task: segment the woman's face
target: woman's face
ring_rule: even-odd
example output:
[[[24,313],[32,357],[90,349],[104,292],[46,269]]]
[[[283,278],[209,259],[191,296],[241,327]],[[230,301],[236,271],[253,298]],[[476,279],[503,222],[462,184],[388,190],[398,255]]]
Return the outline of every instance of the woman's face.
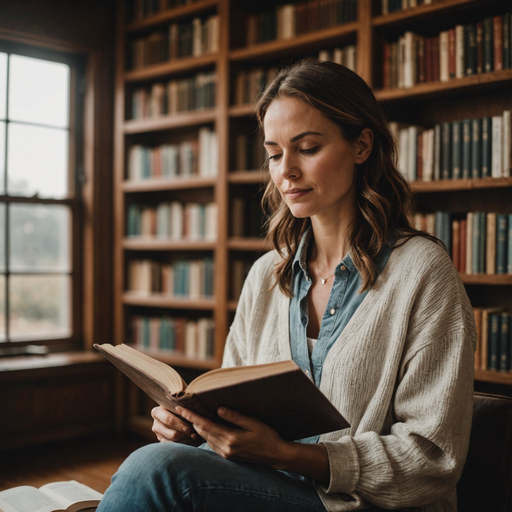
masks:
[[[371,143],[368,151],[362,151],[360,143],[350,144],[342,136],[338,126],[301,100],[294,98],[281,98],[273,101],[268,108],[264,119],[265,147],[269,155],[269,167],[271,178],[294,216],[299,218],[312,217],[334,220],[344,213],[352,215],[355,207],[355,165],[365,160],[371,151]]]

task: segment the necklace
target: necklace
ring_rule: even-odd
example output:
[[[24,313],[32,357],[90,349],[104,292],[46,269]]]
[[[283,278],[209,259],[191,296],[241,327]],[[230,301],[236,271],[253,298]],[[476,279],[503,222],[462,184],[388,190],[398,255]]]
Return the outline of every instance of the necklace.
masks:
[[[319,276],[321,280],[321,284],[323,285],[326,284],[326,281],[335,274],[335,270],[334,272],[325,278],[323,278],[319,273]],[[318,271],[320,274],[320,268],[319,270],[318,262],[315,262],[317,267]]]

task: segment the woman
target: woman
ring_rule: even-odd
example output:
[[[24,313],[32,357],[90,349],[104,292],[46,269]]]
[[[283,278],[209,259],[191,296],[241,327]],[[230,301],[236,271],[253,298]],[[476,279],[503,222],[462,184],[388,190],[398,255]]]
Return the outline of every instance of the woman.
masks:
[[[415,231],[409,223],[410,190],[396,168],[394,144],[382,113],[370,89],[356,74],[337,64],[308,60],[281,71],[267,88],[257,105],[257,114],[264,131],[271,179],[263,201],[270,210],[269,234],[276,249],[256,261],[246,281],[225,349],[223,366],[257,364],[293,358],[349,421],[351,428],[290,444],[261,422],[221,408],[218,415],[242,428],[236,430],[221,426],[187,410],[178,411],[196,430],[159,406],[153,410],[154,430],[161,444],[143,448],[128,458],[113,480],[99,511],[114,510],[175,511],[320,511],[403,509],[427,512],[456,511],[455,487],[465,461],[471,422],[474,354],[476,335],[472,310],[458,275],[443,247],[431,236]]]

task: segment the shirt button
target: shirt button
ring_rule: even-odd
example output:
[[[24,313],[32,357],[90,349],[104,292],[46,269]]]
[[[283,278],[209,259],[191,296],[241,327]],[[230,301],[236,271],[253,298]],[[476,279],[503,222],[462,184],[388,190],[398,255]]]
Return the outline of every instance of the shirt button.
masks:
[[[346,270],[346,268],[343,264],[343,266],[341,266],[341,270],[344,271]]]
[[[335,309],[333,308],[331,309],[330,310],[330,314],[333,315],[335,314]]]

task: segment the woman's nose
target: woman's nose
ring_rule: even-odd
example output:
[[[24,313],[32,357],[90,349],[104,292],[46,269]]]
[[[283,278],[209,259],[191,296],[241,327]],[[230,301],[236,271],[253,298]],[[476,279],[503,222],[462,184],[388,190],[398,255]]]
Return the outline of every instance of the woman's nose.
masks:
[[[283,154],[280,171],[282,178],[287,179],[292,179],[298,177],[300,174],[300,169],[298,164],[297,159],[292,153]]]

